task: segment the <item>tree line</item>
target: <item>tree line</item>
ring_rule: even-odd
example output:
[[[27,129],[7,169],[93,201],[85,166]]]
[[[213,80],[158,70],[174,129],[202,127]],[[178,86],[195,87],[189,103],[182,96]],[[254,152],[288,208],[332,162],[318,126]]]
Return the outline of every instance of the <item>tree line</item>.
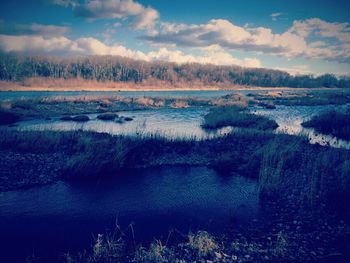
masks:
[[[149,62],[116,56],[60,57],[38,56],[27,56],[11,54],[0,54],[0,80],[7,81],[20,81],[34,77],[42,77],[68,79],[77,78],[81,79],[102,81],[125,82],[143,83],[149,81],[159,81],[175,85],[181,83],[203,85],[248,85],[266,87],[293,87],[297,88],[304,87],[312,88],[321,87],[333,87],[346,88],[350,87],[350,76],[338,77],[331,74],[327,74],[319,76],[307,75],[298,75],[294,76],[284,71],[259,68],[245,68],[237,66],[223,66],[196,64],[198,63],[179,64],[168,62]]]

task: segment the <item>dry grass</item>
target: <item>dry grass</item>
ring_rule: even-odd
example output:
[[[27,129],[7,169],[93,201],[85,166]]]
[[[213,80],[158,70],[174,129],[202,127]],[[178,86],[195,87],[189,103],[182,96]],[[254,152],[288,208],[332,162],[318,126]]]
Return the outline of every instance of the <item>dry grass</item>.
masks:
[[[200,231],[194,234],[192,233],[191,232],[188,236],[188,245],[197,253],[199,258],[204,257],[205,257],[209,254],[213,254],[219,247],[215,240],[214,239],[208,232],[204,231]]]

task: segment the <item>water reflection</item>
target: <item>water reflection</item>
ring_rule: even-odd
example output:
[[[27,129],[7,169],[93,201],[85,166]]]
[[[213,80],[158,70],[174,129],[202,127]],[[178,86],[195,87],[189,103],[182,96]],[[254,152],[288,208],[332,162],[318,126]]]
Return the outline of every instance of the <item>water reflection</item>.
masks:
[[[350,141],[343,140],[331,135],[321,134],[317,132],[311,128],[304,128],[301,124],[305,121],[309,120],[311,117],[331,110],[344,111],[350,106],[348,105],[323,105],[321,106],[277,106],[276,109],[254,108],[251,110],[255,113],[269,117],[273,119],[277,122],[279,126],[276,130],[277,133],[283,133],[287,134],[296,135],[306,136],[311,144],[315,144],[326,145],[339,148],[343,148],[350,149]]]

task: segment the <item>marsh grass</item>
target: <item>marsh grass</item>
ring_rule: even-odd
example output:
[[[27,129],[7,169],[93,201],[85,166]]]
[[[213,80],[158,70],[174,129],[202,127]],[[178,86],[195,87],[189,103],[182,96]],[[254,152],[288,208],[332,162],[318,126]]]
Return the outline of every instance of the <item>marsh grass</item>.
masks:
[[[316,91],[301,93],[285,93],[281,92],[277,93],[273,92],[268,92],[264,94],[249,94],[249,97],[253,98],[261,103],[272,103],[276,105],[297,106],[305,106],[328,105],[340,105],[350,103],[350,94],[349,90],[339,89],[340,90],[324,91]]]
[[[326,134],[330,134],[342,139],[350,140],[350,108],[346,112],[332,111],[326,112],[322,114],[314,116],[310,120],[301,124],[305,127],[309,127],[313,128],[318,132]]]
[[[119,176],[121,170],[139,167],[173,165],[208,165],[214,168],[225,166],[225,176],[235,173],[257,179],[259,183],[261,201],[280,201],[287,205],[291,204],[299,209],[310,213],[317,209],[347,209],[345,199],[350,196],[350,150],[311,145],[303,138],[253,130],[241,131],[221,137],[199,141],[188,139],[169,139],[159,136],[151,138],[146,136],[117,136],[88,132],[13,132],[2,130],[0,134],[0,151],[15,151],[19,153],[45,153],[50,156],[55,152],[62,152],[69,157],[64,170],[63,178],[72,179],[93,176],[103,177],[108,175]],[[235,243],[236,250],[224,253],[225,249],[217,238],[206,232],[189,233],[185,241],[171,246],[166,242],[156,240],[146,247],[136,245],[134,240],[127,250],[120,233],[111,235],[98,235],[91,250],[72,255],[67,253],[64,258],[64,262],[76,263],[81,262],[181,262],[201,262],[206,260],[221,261],[227,253],[230,259],[247,247],[241,243]],[[282,232],[277,234],[276,241],[271,243],[269,254],[272,258],[279,259],[291,256],[288,236]],[[249,252],[259,254],[259,247],[253,244],[248,246]]]
[[[220,107],[211,108],[209,112],[205,115],[201,126],[205,129],[216,129],[228,126],[231,126],[245,128],[250,128],[260,130],[273,130],[278,127],[277,123],[273,120],[271,120],[266,117],[253,114],[246,111],[245,112],[245,108],[236,106],[224,106]]]
[[[47,154],[62,153],[68,158],[66,163],[62,168],[62,177],[68,179],[75,179],[87,177],[93,177],[116,176],[125,170],[152,166],[157,167],[169,165],[198,165],[211,167],[225,176],[235,173],[259,180],[261,197],[270,199],[274,196],[292,196],[295,203],[301,206],[315,206],[319,203],[346,195],[350,189],[350,150],[310,145],[305,139],[296,136],[277,134],[248,129],[235,132],[222,137],[200,140],[193,138],[180,139],[176,138],[166,138],[160,135],[151,137],[146,135],[134,136],[112,136],[108,134],[78,131],[74,132],[33,131],[11,132],[4,130],[0,132],[0,147],[2,151],[14,151],[20,153]]]

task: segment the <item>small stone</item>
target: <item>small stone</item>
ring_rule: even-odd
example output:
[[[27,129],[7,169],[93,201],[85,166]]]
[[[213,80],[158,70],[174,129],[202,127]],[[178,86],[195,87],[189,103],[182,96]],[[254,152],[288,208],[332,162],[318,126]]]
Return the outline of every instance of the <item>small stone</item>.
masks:
[[[97,119],[104,120],[104,121],[113,120],[118,117],[118,115],[114,113],[103,113],[105,114],[101,114],[97,116]]]
[[[90,120],[90,118],[88,116],[84,115],[79,115],[74,117],[73,116],[72,121],[81,122],[86,122]]]
[[[65,121],[71,121],[72,119],[72,117],[70,116],[64,116],[60,118],[60,120]]]
[[[221,253],[215,252],[214,253],[216,258],[218,259],[222,259],[222,257]]]

